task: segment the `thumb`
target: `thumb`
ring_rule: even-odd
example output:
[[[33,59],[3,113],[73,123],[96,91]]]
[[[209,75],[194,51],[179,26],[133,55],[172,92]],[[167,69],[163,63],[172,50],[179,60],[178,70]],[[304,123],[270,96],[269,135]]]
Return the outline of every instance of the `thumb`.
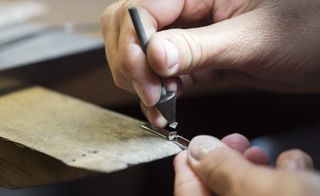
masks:
[[[194,172],[207,186],[213,193],[220,195],[275,195],[272,193],[281,193],[283,190],[282,181],[289,181],[284,179],[286,175],[281,175],[269,168],[255,165],[246,160],[240,153],[229,148],[224,145],[216,138],[208,136],[198,136],[193,139],[190,144],[188,150],[188,158],[190,165]]]
[[[259,10],[255,10],[218,23],[203,27],[188,29],[171,29],[158,32],[153,35],[149,41],[147,51],[148,57],[148,61],[156,73],[161,76],[166,77],[176,76],[189,73],[196,70],[212,68],[217,69],[232,69],[241,70],[245,68],[245,65],[255,63],[254,61],[261,61],[261,54],[265,55],[267,53],[261,53],[261,46],[267,48],[265,44],[264,34],[261,29],[264,27],[263,20],[260,20],[263,15],[259,13],[259,17],[257,17]]]

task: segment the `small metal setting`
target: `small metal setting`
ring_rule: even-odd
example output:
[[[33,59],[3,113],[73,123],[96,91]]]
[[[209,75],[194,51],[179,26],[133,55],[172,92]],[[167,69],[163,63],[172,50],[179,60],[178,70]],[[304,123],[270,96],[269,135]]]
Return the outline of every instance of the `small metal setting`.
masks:
[[[178,134],[175,138],[175,140],[173,142],[177,145],[182,149],[184,150],[187,149],[190,142],[190,141],[183,137],[179,135]]]
[[[161,128],[159,128],[149,123],[146,123],[141,126],[141,127],[146,130],[162,137],[168,140],[173,142],[177,145],[182,149],[185,150],[188,146],[190,142],[190,141],[183,137],[177,134],[177,131],[169,131],[165,129]]]
[[[170,124],[169,123],[169,127],[175,129],[176,129],[176,128],[178,124],[178,122],[174,122]]]

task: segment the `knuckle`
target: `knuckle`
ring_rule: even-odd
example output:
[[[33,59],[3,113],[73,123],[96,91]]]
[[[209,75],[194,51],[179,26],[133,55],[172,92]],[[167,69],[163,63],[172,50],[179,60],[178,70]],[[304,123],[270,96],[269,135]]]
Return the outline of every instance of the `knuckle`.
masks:
[[[121,59],[118,54],[117,52],[109,50],[108,48],[106,51],[106,54],[108,65],[109,66],[111,70],[113,75],[117,75],[115,74],[119,73],[119,67]]]
[[[102,31],[105,35],[108,31],[110,26],[115,24],[115,20],[119,20],[119,14],[121,13],[120,11],[123,6],[123,1],[119,1],[117,2],[116,2],[107,7],[102,13],[100,19],[100,23],[102,30]]]
[[[114,6],[112,5],[108,7],[102,12],[102,13],[100,17],[100,21],[102,25],[109,24],[110,19],[112,15],[111,14],[111,10],[112,10]]]
[[[113,80],[115,85],[120,88],[126,90],[128,85],[127,86],[127,82],[126,80],[123,76],[118,68],[119,67],[111,67],[110,65],[110,69],[112,74]]]
[[[113,79],[116,86],[120,88],[125,90],[126,88],[126,87],[123,80],[119,77],[118,76],[114,76]]]
[[[124,75],[129,76],[133,74],[137,69],[139,65],[138,66],[137,59],[139,54],[136,53],[130,46],[126,46],[123,53],[122,54],[120,59],[119,68]]]
[[[201,36],[198,35],[193,32],[188,30],[176,29],[174,33],[180,37],[180,46],[179,50],[182,50],[181,54],[185,54],[184,55],[182,66],[183,71],[188,73],[195,69],[201,64],[203,64],[203,54],[205,53],[206,49],[207,48],[203,48],[202,41],[203,43]]]
[[[102,29],[103,32],[106,33],[108,28],[107,27],[113,22],[111,22],[113,18],[114,10],[115,5],[113,3],[112,5],[106,8],[103,12],[100,18],[100,22]]]
[[[113,76],[113,80],[115,84],[117,87],[121,88],[122,84],[121,86],[121,82],[117,76]]]
[[[120,68],[123,74],[128,75],[132,74],[137,68],[137,66],[132,59],[131,61],[130,59],[130,55],[126,55],[127,58],[122,58],[120,65]]]

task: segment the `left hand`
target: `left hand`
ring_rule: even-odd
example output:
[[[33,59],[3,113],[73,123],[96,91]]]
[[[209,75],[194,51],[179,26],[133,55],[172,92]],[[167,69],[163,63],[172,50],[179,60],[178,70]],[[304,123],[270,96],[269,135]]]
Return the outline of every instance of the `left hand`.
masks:
[[[313,168],[311,158],[306,154],[301,151],[297,150],[286,151],[279,156],[277,161],[276,168],[267,167],[268,157],[264,151],[256,147],[249,147],[249,143],[247,139],[241,135],[237,134],[226,136],[221,143],[218,139],[208,136],[203,136],[197,137],[191,141],[188,151],[184,151],[177,156],[174,162],[175,171],[176,175],[175,180],[175,190],[174,192],[176,196],[186,196],[190,195],[207,196],[216,194],[223,196],[232,195],[237,196],[244,195],[248,196],[263,195],[291,195],[295,191],[295,195],[316,195],[320,192],[319,188],[315,188],[320,177],[309,172]]]

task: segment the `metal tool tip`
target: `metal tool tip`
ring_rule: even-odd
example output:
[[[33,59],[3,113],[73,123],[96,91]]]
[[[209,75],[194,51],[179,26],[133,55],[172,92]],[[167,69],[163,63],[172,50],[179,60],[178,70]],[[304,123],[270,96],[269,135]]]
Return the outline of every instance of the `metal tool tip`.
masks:
[[[167,121],[171,124],[175,122],[176,122],[176,93],[173,91],[167,91],[165,95],[161,97],[160,101],[156,104],[156,107],[158,110]]]
[[[178,122],[172,122],[174,123],[170,123],[169,126],[171,128],[176,129],[176,128],[178,124]]]

